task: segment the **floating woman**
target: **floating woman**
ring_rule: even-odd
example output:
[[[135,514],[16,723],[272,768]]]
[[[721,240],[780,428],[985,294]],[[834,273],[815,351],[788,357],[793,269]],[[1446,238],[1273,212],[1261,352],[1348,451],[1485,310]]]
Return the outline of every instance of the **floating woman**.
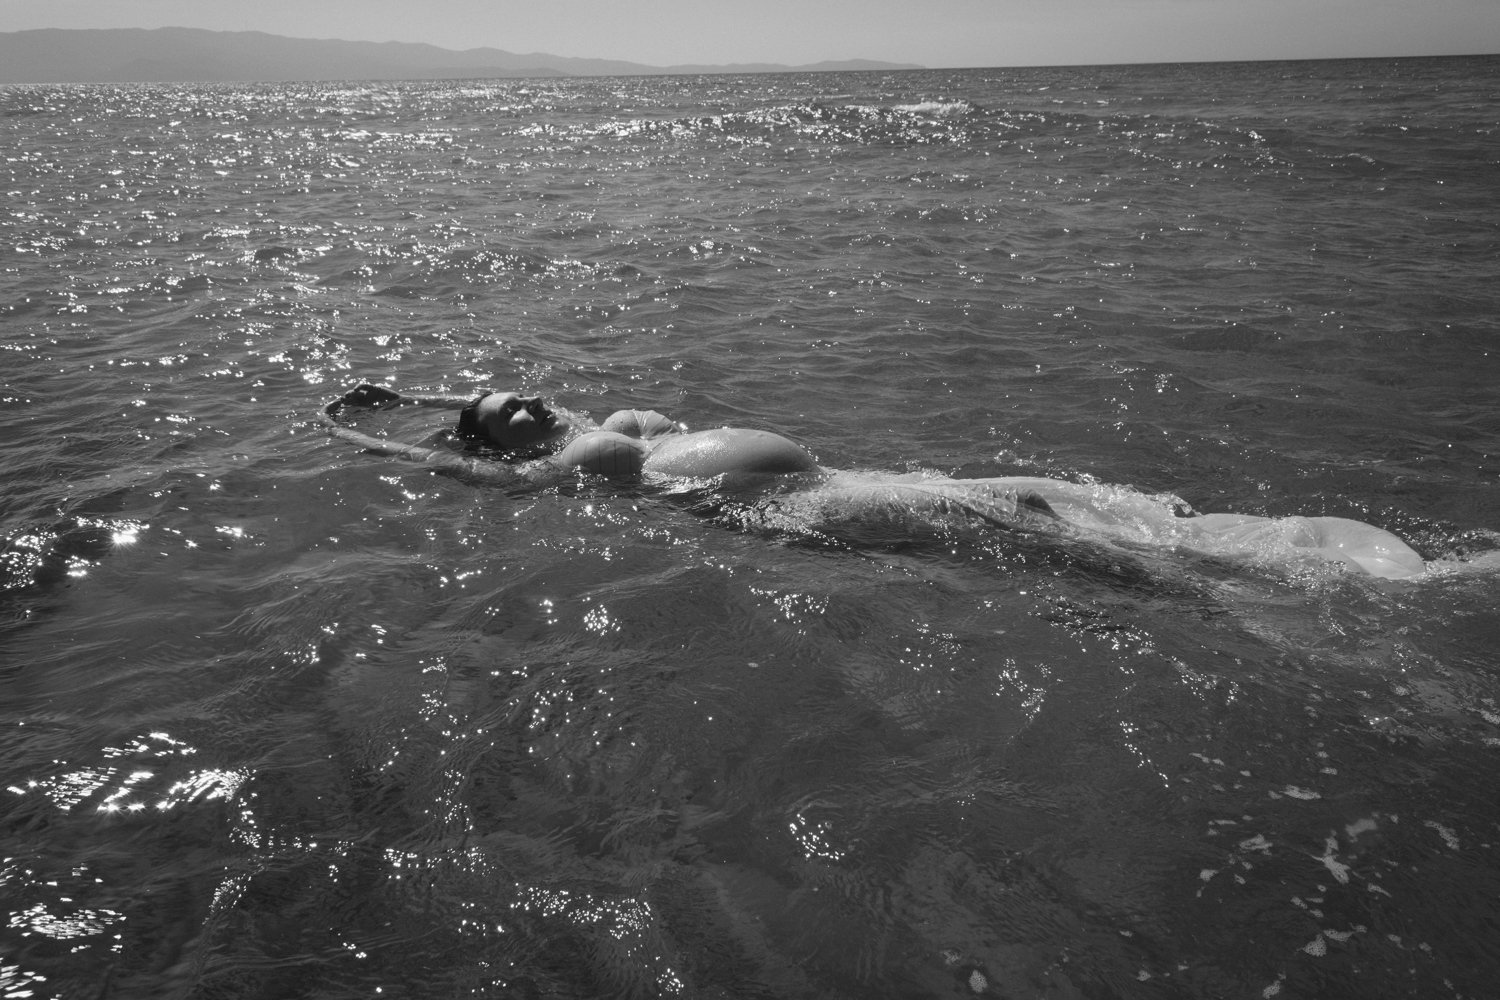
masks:
[[[1045,531],[1099,541],[1185,549],[1216,556],[1311,556],[1380,578],[1405,579],[1421,575],[1427,568],[1421,556],[1395,535],[1360,521],[1330,516],[1267,517],[1231,514],[1191,514],[1177,497],[1151,497],[1128,488],[1031,477],[955,479],[921,473],[900,475],[829,470],[797,443],[772,432],[727,427],[693,432],[656,411],[620,410],[598,425],[588,418],[514,392],[487,392],[475,398],[408,395],[368,384],[356,387],[324,408],[323,419],[334,435],[379,453],[404,458],[477,479],[510,481],[572,470],[614,478],[635,477],[658,481],[711,481],[738,495],[760,495],[760,523],[790,530],[822,529],[872,516],[917,518],[957,514],[1008,529]],[[350,411],[410,405],[459,409],[457,425],[418,444],[405,444],[359,432],[346,422]]]

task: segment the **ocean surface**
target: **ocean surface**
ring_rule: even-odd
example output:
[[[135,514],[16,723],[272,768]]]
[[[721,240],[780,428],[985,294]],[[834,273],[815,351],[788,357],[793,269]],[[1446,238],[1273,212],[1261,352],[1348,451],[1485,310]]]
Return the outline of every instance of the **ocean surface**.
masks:
[[[0,997],[77,998],[630,997],[1485,998],[1500,989],[1500,573],[1500,332],[1500,58],[348,85],[10,87],[0,95]],[[769,428],[803,443],[830,469],[1040,476],[1175,495],[1199,511],[1344,515],[1397,532],[1433,563],[1422,579],[1385,582],[1276,552],[1210,558],[1179,550],[1072,544],[975,525],[791,535],[756,530],[673,488],[570,477],[487,485],[363,451],[318,424],[320,406],[363,380],[423,393],[531,390],[578,412],[653,407],[690,425]],[[395,410],[382,432],[416,442],[452,414]]]

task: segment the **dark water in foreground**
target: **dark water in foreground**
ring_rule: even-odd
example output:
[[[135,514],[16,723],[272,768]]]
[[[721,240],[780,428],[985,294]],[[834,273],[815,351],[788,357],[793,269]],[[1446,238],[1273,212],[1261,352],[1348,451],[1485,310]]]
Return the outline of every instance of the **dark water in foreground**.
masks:
[[[1500,930],[1500,580],[1474,564],[1500,546],[1498,60],[1460,60],[415,85],[0,89],[0,909],[0,995],[7,997],[1481,997],[1494,995]],[[1089,479],[1180,495],[1202,510],[1354,516],[1400,533],[1436,564],[1425,580],[1388,584],[1305,563],[1065,546],[976,528],[789,540],[737,529],[665,492],[583,481],[484,488],[332,442],[311,419],[322,401],[361,379],[450,393],[490,385],[540,390],[577,410],[655,407],[701,428],[725,423],[780,430],[838,468]]]

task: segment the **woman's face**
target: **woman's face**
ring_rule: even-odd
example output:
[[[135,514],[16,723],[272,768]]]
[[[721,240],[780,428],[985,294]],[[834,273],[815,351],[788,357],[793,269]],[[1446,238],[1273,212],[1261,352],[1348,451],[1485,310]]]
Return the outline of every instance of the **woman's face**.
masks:
[[[523,397],[514,392],[494,392],[480,401],[476,414],[477,426],[489,442],[501,448],[516,449],[543,444],[562,436],[570,427],[566,419],[547,408],[539,396]]]

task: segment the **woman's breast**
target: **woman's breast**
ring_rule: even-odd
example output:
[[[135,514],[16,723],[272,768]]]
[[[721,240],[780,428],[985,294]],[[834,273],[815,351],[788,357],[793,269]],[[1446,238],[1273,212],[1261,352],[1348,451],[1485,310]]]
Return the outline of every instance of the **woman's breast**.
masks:
[[[815,471],[818,467],[810,454],[799,445],[777,434],[757,430],[721,428],[685,434],[666,436],[652,440],[652,450],[646,458],[643,471],[664,476],[695,478],[709,478],[727,474],[766,474],[777,475]]]

